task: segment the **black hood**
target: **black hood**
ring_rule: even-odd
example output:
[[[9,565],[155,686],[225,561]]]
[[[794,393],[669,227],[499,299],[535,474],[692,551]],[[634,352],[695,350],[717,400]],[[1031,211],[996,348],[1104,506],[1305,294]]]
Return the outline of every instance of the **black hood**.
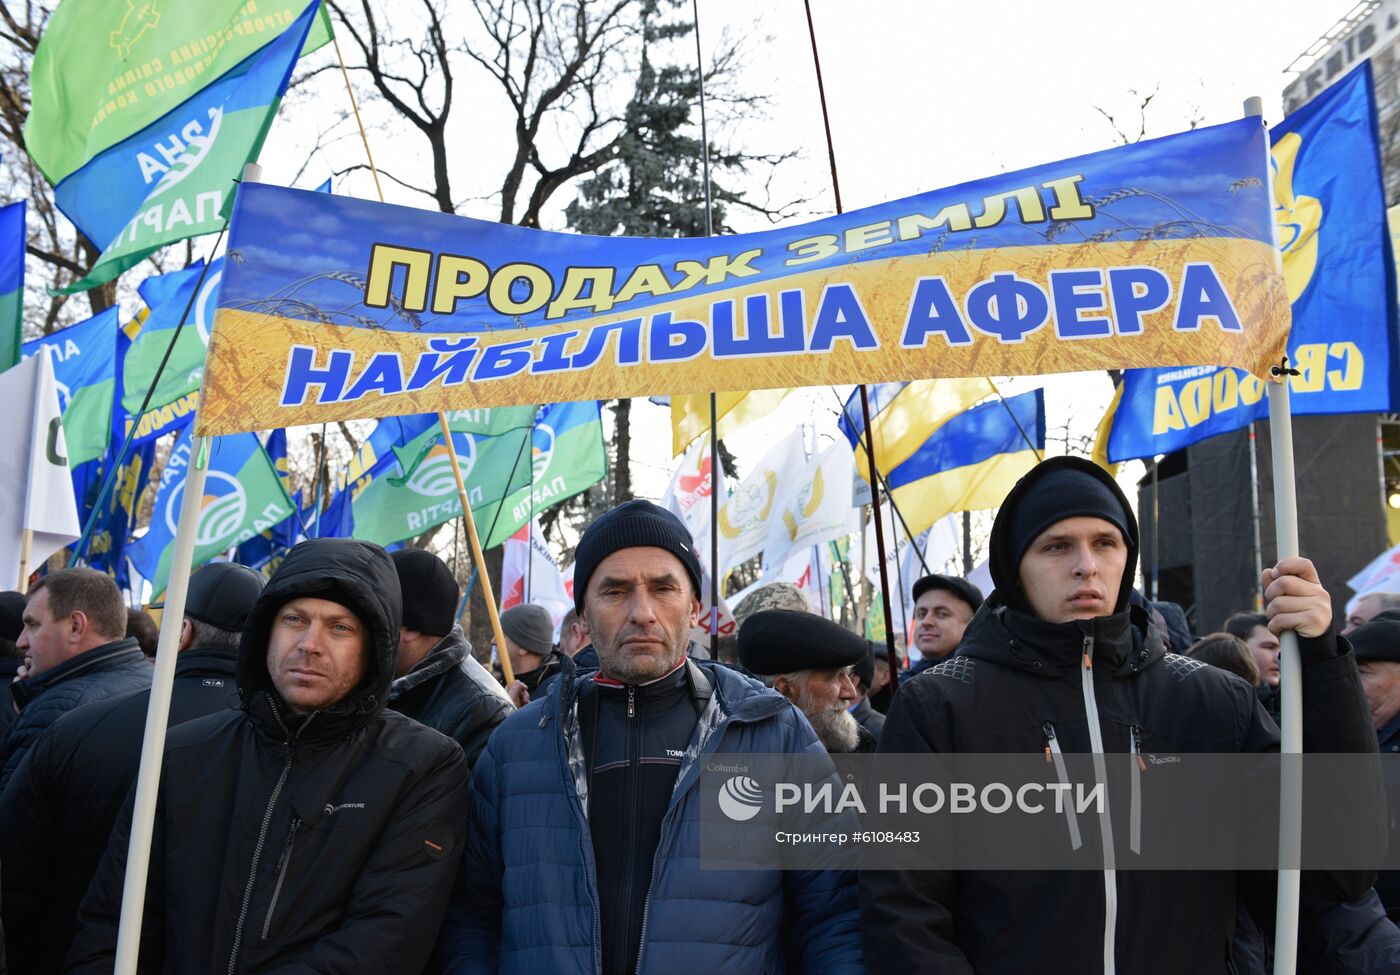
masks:
[[[998,511],[990,537],[989,568],[1000,602],[1022,613],[1033,614],[1023,595],[1019,582],[1020,553],[1014,551],[1009,529],[1016,507],[1044,476],[1052,472],[1068,468],[1091,475],[1108,487],[1121,504],[1127,535],[1128,556],[1114,609],[1115,614],[1123,612],[1127,607],[1137,568],[1139,549],[1139,530],[1137,521],[1127,499],[1113,478],[1099,466],[1084,458],[1063,456],[1044,460],[1020,479],[1008,494]],[[1067,509],[1065,517],[1074,517],[1076,512]]]
[[[305,541],[292,548],[268,583],[250,612],[238,649],[237,682],[244,705],[259,691],[274,692],[266,661],[269,630],[276,612],[290,600],[301,597],[325,598],[349,607],[363,621],[372,643],[368,674],[358,689],[327,711],[369,717],[383,708],[393,679],[402,613],[402,600],[397,572],[387,552],[379,545],[348,539],[326,538]]]

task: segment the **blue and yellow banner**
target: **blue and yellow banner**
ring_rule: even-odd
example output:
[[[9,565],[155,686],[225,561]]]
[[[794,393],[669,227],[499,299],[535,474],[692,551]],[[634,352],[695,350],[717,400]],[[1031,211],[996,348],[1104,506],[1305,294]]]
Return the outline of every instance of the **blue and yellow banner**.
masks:
[[[1300,372],[1290,380],[1293,414],[1390,412],[1400,400],[1400,361],[1397,357],[1395,268],[1386,216],[1370,64],[1366,62],[1272,130],[1276,223],[1294,325],[1288,345],[1290,364]],[[1240,369],[1160,368],[1128,371],[1109,437],[1107,455],[1114,462],[1166,453],[1268,417],[1264,383]]]
[[[962,412],[941,425],[913,454],[888,473],[889,495],[911,534],[917,536],[950,512],[998,507],[1017,480],[1038,463],[1045,447],[1045,415],[1042,388],[1021,394],[993,400]]]
[[[252,183],[239,190],[199,411],[199,434],[213,434],[345,419],[518,404],[924,378],[1172,365],[1228,364],[1262,373],[1281,356],[1290,318],[1272,242],[1265,131],[1258,119],[1247,119],[994,177],[798,226],[739,236],[683,239],[599,238],[543,231]]]

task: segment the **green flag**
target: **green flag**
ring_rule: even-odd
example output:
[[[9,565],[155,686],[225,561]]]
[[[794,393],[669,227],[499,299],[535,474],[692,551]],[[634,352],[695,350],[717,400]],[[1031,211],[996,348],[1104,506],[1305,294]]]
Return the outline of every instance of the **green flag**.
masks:
[[[607,472],[607,454],[602,431],[600,403],[591,401],[555,404],[542,410],[532,430],[531,477],[528,485],[512,494],[503,507],[495,526],[479,525],[483,546],[489,548],[502,543],[540,512],[580,493],[603,479]]]
[[[318,3],[312,2],[280,36],[145,128],[97,156],[55,186],[55,201],[86,237],[103,248],[101,259],[86,277],[64,289],[64,294],[86,290],[111,280],[161,247],[222,228],[233,196],[231,191],[246,162],[257,156],[278,107],[304,38],[317,16]]]
[[[436,413],[385,419],[369,440],[390,436],[393,445],[356,484],[352,507],[355,537],[387,545],[413,536],[463,514],[456,484]],[[491,525],[498,521],[502,500],[530,483],[530,435],[537,407],[530,406],[452,411],[446,414],[462,474],[484,544]]]
[[[31,65],[32,106],[24,127],[25,146],[43,173],[56,185],[102,152],[161,118],[288,28],[306,6],[301,0],[197,0],[63,0],[49,19]],[[331,40],[330,22],[322,10],[301,51],[312,51]]]

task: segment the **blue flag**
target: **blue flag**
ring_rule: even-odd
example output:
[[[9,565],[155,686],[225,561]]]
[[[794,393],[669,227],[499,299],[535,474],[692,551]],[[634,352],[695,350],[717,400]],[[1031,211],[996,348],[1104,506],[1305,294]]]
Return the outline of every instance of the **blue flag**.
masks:
[[[1275,189],[1275,214],[1293,320],[1288,345],[1290,364],[1302,373],[1291,380],[1293,414],[1391,412],[1400,402],[1400,368],[1395,339],[1397,324],[1395,269],[1386,217],[1371,72],[1369,60],[1271,131]],[[1107,458],[1114,462],[1169,452],[1268,417],[1264,382],[1241,370],[1209,367],[1128,370],[1109,437]]]
[[[23,201],[0,208],[0,372],[20,362],[26,245],[25,218],[26,206]]]
[[[27,358],[45,349],[51,354],[58,387],[64,431],[70,462],[75,466],[101,457],[107,449],[110,438],[115,387],[119,328],[119,309],[115,305],[88,319],[24,344],[22,348],[23,357]]]
[[[962,412],[943,423],[915,452],[889,472],[888,483],[891,500],[901,513],[911,535],[917,535],[951,512],[998,507],[1014,483],[1037,463],[1045,442],[1045,412],[1041,388],[1022,394],[988,402]]]
[[[126,551],[128,541],[137,524],[140,500],[147,484],[155,456],[155,445],[153,441],[129,450],[100,513],[85,554],[89,566],[112,576],[121,589],[131,589]],[[120,442],[115,442],[102,459],[78,466],[73,473],[76,497],[80,498],[80,511],[84,524],[92,517],[99,493],[116,458],[115,454]]]
[[[290,499],[263,447],[253,433],[210,438],[207,473],[195,538],[192,566],[197,567],[215,556],[286,520],[292,512]],[[188,470],[192,461],[190,430],[187,426],[175,443],[162,474],[148,531],[130,547],[130,558],[139,573],[151,582],[155,595],[163,592],[170,572],[173,546]]]

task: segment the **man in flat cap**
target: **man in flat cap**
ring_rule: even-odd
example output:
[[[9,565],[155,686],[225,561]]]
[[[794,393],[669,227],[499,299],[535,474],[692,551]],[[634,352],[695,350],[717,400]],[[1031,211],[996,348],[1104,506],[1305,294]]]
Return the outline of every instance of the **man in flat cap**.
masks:
[[[859,700],[852,669],[863,661],[870,650],[867,641],[833,622],[811,613],[777,609],[757,611],[745,620],[738,633],[739,663],[789,700],[806,718],[830,753],[873,752],[877,743],[874,736],[859,725],[849,710]]]
[[[22,761],[0,801],[0,862],[5,863],[1,901],[8,959],[15,971],[59,973],[74,935],[78,908],[107,846],[107,840],[137,776],[149,701],[148,688],[84,705],[64,715],[43,734]],[[205,565],[190,576],[170,702],[169,727],[228,710],[237,700],[235,681],[237,647],[249,613],[264,588],[264,576],[245,566],[224,562]]]
[[[909,671],[910,678],[951,655],[957,648],[971,619],[983,601],[983,594],[975,585],[959,577],[931,573],[919,579],[912,586],[914,625],[913,640],[922,657]]]
[[[699,852],[701,817],[709,815],[698,782],[708,760],[755,753],[810,753],[824,759],[824,750],[806,721],[777,692],[721,664],[686,656],[700,609],[701,566],[689,531],[675,515],[647,500],[618,505],[587,527],[575,551],[575,603],[602,666],[584,677],[565,656],[556,683],[496,729],[473,773],[469,832],[462,866],[439,940],[437,970],[453,974],[529,975],[537,972],[648,975],[678,971],[757,975],[774,972],[850,975],[863,972],[853,877],[848,871],[707,870]]]

